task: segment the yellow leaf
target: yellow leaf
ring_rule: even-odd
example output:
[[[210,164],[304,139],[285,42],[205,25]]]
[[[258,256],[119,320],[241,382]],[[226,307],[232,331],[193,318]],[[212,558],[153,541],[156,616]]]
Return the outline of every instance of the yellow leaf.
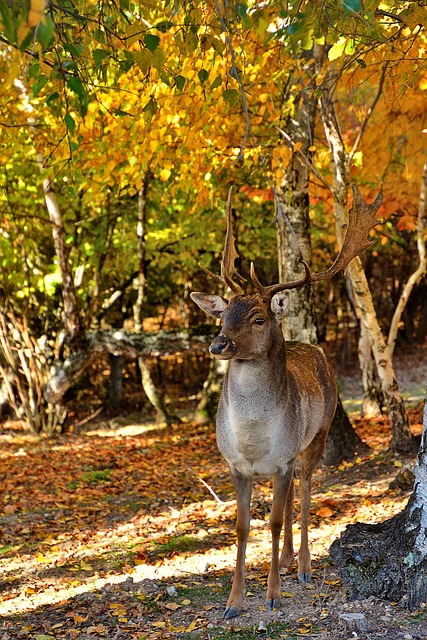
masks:
[[[84,622],[88,619],[88,616],[82,617],[84,616],[78,615],[73,616],[74,624],[78,624]]]
[[[184,605],[189,605],[191,604],[191,600],[187,599],[183,600],[181,604]]]
[[[393,464],[394,464],[395,467],[401,468],[403,467],[403,463],[399,460],[395,460]]]
[[[281,596],[290,598],[294,597],[294,594],[289,592],[281,592]]]
[[[29,26],[36,26],[40,21],[43,15],[44,10],[46,5],[46,0],[31,0],[31,7],[28,18],[28,22]]]
[[[156,621],[158,622],[153,622],[151,623],[153,627],[159,628],[161,629],[166,628],[166,622],[164,621]]]
[[[37,561],[37,562],[42,563],[48,563],[49,561],[49,559],[45,556],[39,553],[37,553],[35,557]]]
[[[80,569],[86,571],[91,571],[93,569],[91,565],[85,562],[81,562],[80,565]]]
[[[164,182],[168,180],[171,174],[171,172],[169,169],[163,168],[160,173],[160,177],[161,181],[165,181]],[[157,147],[157,142],[156,145]]]
[[[323,506],[325,507],[322,507],[317,510],[316,515],[323,518],[327,518],[331,517],[334,513],[333,509],[327,506]]]
[[[190,624],[185,630],[186,632],[190,632],[194,630],[196,627],[196,620],[193,620]]]
[[[302,142],[299,141],[295,143],[293,147],[293,151],[295,152],[299,151],[302,147]]]

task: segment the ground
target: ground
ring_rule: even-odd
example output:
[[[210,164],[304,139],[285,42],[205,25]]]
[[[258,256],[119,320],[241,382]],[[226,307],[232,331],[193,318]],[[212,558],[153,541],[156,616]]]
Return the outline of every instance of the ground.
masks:
[[[353,417],[356,428],[372,449],[370,456],[355,458],[336,467],[324,467],[314,476],[310,536],[314,570],[313,583],[307,589],[298,585],[295,566],[283,576],[281,610],[268,612],[264,603],[270,544],[268,518],[271,495],[271,482],[256,483],[254,488],[251,537],[247,557],[247,596],[243,615],[231,621],[222,621],[235,559],[235,501],[227,469],[216,448],[213,425],[198,425],[188,420],[169,428],[141,423],[139,415],[103,420],[98,419],[55,439],[28,435],[18,423],[5,423],[0,433],[1,442],[0,589],[0,640],[98,640],[141,640],[145,638],[319,638],[337,640],[359,637],[367,640],[427,638],[427,607],[409,614],[400,603],[384,603],[374,600],[351,602],[328,556],[329,546],[350,522],[379,522],[402,510],[413,487],[406,477],[414,459],[400,457],[386,451],[390,433],[387,417],[366,421]],[[411,428],[420,433],[422,420],[422,389],[425,385],[426,361],[419,352],[403,354],[398,371],[400,385],[412,399],[408,403]],[[353,376],[343,376],[339,383],[345,400],[353,403],[359,393]],[[298,501],[294,536],[298,539]]]

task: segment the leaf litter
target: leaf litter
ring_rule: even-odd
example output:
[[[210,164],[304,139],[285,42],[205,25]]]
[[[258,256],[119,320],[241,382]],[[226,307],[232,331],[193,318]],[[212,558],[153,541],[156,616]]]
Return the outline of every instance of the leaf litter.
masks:
[[[201,426],[190,421],[167,428],[145,428],[128,420],[113,429],[99,422],[80,433],[61,436],[55,440],[27,435],[17,424],[3,431],[0,530],[1,535],[0,640],[32,640],[109,638],[135,640],[162,638],[220,638],[237,637],[294,638],[301,637],[340,640],[344,638],[427,638],[427,610],[411,614],[398,606],[373,600],[350,602],[327,553],[330,544],[350,522],[380,522],[403,509],[412,487],[391,489],[389,485],[401,469],[414,461],[397,457],[385,450],[391,432],[386,417],[369,421],[354,420],[358,432],[366,441],[375,433],[373,454],[319,470],[314,479],[310,537],[314,568],[313,584],[304,589],[298,583],[295,564],[282,578],[282,608],[269,613],[264,602],[270,551],[268,522],[272,488],[271,482],[254,483],[251,532],[247,557],[247,595],[243,615],[231,621],[222,620],[235,560],[235,500],[226,465],[217,451],[213,425]],[[366,618],[366,628],[349,631],[344,620],[354,614]],[[413,430],[421,431],[422,404],[408,411]],[[297,501],[294,534],[299,534]]]

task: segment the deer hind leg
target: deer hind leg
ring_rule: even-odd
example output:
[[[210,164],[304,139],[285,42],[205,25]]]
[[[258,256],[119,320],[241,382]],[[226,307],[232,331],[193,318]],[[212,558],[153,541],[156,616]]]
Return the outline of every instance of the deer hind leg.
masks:
[[[286,499],[284,511],[284,542],[279,562],[279,567],[288,569],[291,565],[294,559],[293,538],[292,530],[293,524],[294,498],[294,480],[292,479]]]
[[[308,543],[308,527],[310,503],[311,498],[312,474],[317,467],[323,454],[327,432],[328,430],[318,433],[302,455],[302,461],[299,488],[301,508],[301,543],[298,555],[298,578],[301,584],[307,584],[311,582],[311,561]]]
[[[270,526],[272,538],[272,548],[271,565],[268,580],[267,595],[266,599],[268,608],[272,609],[280,607],[280,589],[281,583],[279,571],[279,559],[280,537],[283,525],[285,505],[293,482],[293,463],[291,463],[285,473],[276,475],[274,479],[272,508],[270,518]]]
[[[237,544],[238,544],[236,566],[231,592],[227,602],[227,606],[223,615],[223,619],[228,619],[238,616],[242,610],[245,593],[245,561],[246,549],[250,526],[250,505],[252,489],[252,483],[251,479],[242,475],[237,472],[232,473],[233,483],[236,491],[237,503],[237,518],[236,522]]]

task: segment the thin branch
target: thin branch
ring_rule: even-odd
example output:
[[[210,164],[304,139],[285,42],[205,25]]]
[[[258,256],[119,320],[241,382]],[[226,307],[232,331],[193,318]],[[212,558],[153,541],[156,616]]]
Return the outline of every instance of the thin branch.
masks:
[[[245,131],[238,156],[234,164],[243,161],[244,153],[249,135],[251,130],[251,126],[248,107],[246,97],[241,79],[236,65],[235,52],[229,36],[225,22],[220,9],[218,1],[215,2],[216,7],[216,11],[220,21],[222,30],[225,34],[226,43],[229,50],[232,64],[231,71],[238,84],[245,118]]]
[[[208,490],[219,504],[226,504],[226,502],[221,499],[209,485],[209,484],[204,481],[194,470],[192,467],[188,466],[188,468],[199,480]]]
[[[387,70],[389,64],[389,60],[383,66],[380,78],[376,95],[374,100],[368,111],[364,120],[360,128],[355,142],[352,149],[349,154],[347,160],[349,167],[358,148],[370,118],[377,104],[382,93]]]
[[[296,151],[302,159],[304,163],[307,167],[313,174],[323,185],[328,191],[332,191],[332,187],[323,177],[317,170],[317,168],[315,167],[301,150]],[[295,142],[291,138],[288,133],[281,128],[275,124],[275,128],[280,134],[289,144],[294,151]]]

